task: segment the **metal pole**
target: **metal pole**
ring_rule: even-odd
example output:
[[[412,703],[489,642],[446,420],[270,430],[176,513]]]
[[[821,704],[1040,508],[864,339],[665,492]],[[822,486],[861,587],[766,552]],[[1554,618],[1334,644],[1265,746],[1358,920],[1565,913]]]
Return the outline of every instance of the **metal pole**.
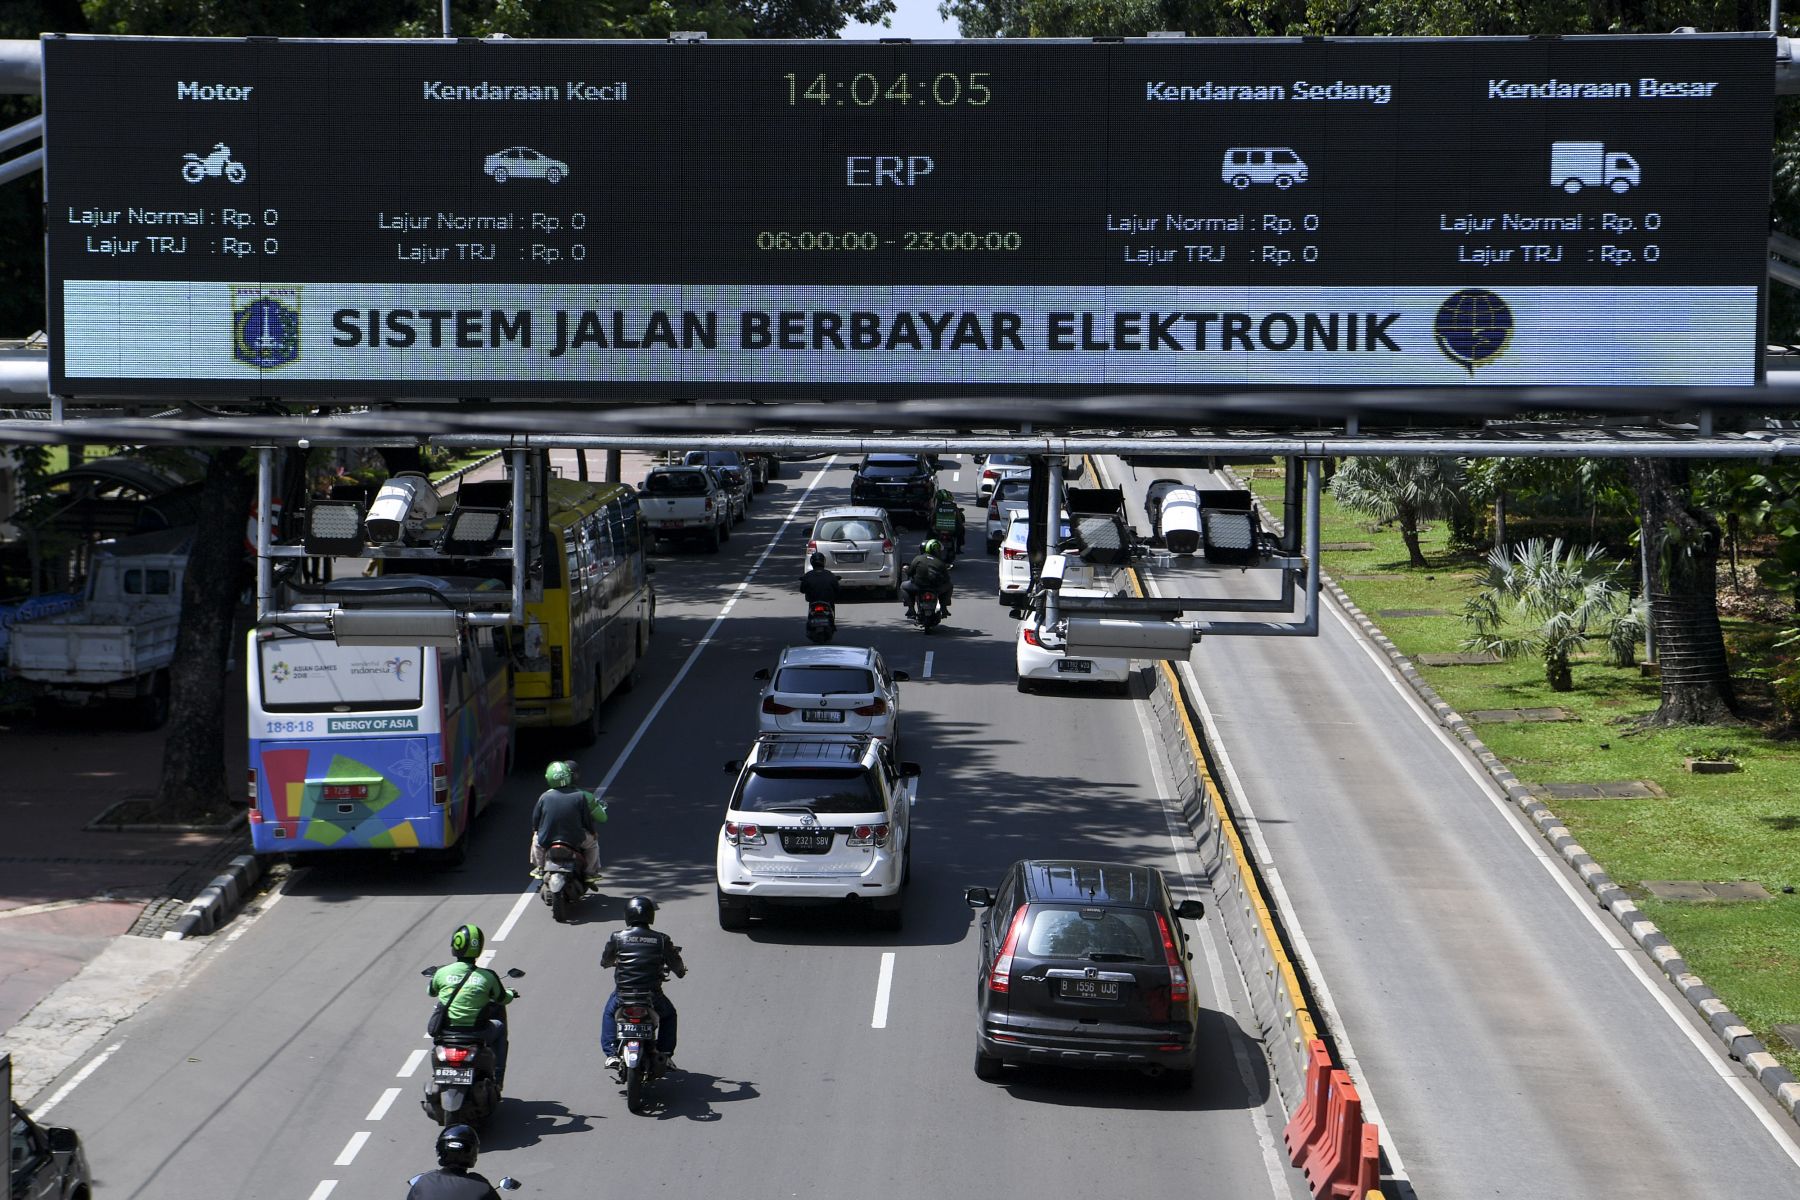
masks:
[[[1780,34],[1780,0],[1771,0],[1770,9],[1770,23],[1769,27],[1772,34]]]
[[[1063,493],[1063,458],[1059,455],[1050,455],[1046,461],[1049,478],[1047,511],[1044,519],[1049,523],[1046,533],[1046,548],[1058,540],[1059,526],[1064,504]],[[1050,626],[1058,620],[1057,589],[1046,589],[1043,625]]]
[[[257,551],[257,611],[259,623],[273,610],[274,563],[270,555],[270,540],[273,498],[273,447],[258,447],[257,511],[256,547]]]
[[[451,38],[451,19],[450,0],[442,0],[441,11],[442,36],[447,39]]]
[[[530,564],[526,561],[525,546],[526,510],[525,506],[527,450],[515,449],[511,453],[512,484],[512,569],[511,624],[522,627],[525,623],[524,579]]]
[[[1656,658],[1653,634],[1653,621],[1650,617],[1650,604],[1651,574],[1647,550],[1647,538],[1640,529],[1640,565],[1643,600],[1646,614],[1645,627],[1645,651],[1646,663],[1655,664]]]

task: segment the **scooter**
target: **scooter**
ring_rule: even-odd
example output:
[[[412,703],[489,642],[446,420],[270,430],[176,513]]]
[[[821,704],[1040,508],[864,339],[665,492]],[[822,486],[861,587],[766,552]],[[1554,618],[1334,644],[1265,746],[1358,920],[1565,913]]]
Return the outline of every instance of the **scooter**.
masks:
[[[518,1180],[509,1176],[504,1176],[493,1186],[500,1191],[517,1190],[522,1186]],[[423,1173],[409,1178],[408,1182],[409,1188],[417,1186],[420,1179],[424,1177]]]
[[[916,598],[912,618],[927,635],[944,619],[944,611],[938,595],[932,591],[922,591]]]
[[[183,179],[190,183],[200,183],[205,177],[223,175],[230,183],[241,184],[247,178],[247,170],[243,163],[232,160],[230,148],[223,143],[216,143],[213,151],[204,157],[193,153],[186,153],[181,171]]]
[[[479,1129],[498,1107],[502,1098],[502,1084],[497,1072],[497,1059],[493,1044],[481,1031],[446,1028],[435,1036],[429,1058],[431,1070],[425,1081],[421,1105],[427,1116],[441,1127],[464,1122]],[[510,978],[523,977],[524,970],[513,968],[504,973]],[[427,968],[420,973],[430,977],[438,968]]]
[[[653,992],[621,992],[615,1014],[618,1043],[618,1065],[615,1070],[618,1081],[625,1086],[628,1110],[635,1115],[645,1112],[647,1087],[663,1075],[668,1061],[657,1048],[660,1020]]]
[[[553,842],[544,848],[542,875],[538,895],[551,910],[555,921],[566,924],[571,918],[576,906],[590,888],[584,873],[584,857],[580,847],[563,842]]]
[[[829,642],[835,634],[835,606],[827,601],[809,601],[806,623],[806,636],[812,642],[820,644]]]

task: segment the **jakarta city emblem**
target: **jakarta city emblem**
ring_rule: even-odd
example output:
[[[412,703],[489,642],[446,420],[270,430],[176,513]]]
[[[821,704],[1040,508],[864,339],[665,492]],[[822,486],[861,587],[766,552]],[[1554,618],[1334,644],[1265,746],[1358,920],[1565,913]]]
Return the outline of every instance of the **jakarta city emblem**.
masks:
[[[294,363],[300,356],[300,292],[298,288],[234,287],[232,291],[233,313],[233,355],[237,360],[259,368],[274,368]]]

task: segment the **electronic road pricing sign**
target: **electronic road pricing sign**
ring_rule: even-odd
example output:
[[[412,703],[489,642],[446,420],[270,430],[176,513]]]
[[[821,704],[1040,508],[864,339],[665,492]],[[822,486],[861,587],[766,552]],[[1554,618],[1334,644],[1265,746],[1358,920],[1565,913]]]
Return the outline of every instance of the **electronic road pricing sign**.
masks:
[[[1544,39],[861,43],[199,40],[47,37],[43,43],[51,390],[69,396],[731,398],[1190,393],[1223,389],[1413,385],[1747,386],[1757,382],[1768,221],[1774,50],[1762,35]]]

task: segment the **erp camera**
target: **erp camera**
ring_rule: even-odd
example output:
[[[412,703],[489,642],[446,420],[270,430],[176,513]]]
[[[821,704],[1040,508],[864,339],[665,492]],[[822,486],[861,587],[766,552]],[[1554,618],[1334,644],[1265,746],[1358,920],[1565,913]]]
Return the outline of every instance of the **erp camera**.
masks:
[[[415,472],[404,472],[394,476],[383,484],[369,508],[363,525],[371,544],[398,544],[409,535],[416,536],[421,532],[424,522],[437,514],[438,498],[425,475]]]

